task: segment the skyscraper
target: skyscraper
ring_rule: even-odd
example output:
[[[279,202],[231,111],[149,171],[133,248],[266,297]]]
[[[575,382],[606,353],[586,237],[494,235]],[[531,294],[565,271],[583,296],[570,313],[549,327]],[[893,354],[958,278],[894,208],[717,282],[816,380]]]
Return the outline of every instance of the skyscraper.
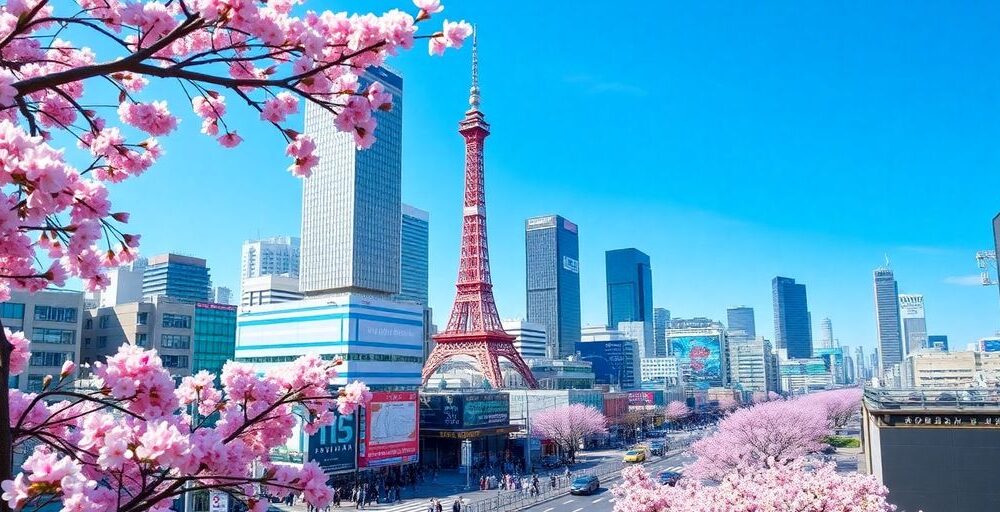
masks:
[[[993,223],[994,240],[995,248],[995,253],[997,257],[997,261],[1000,261],[1000,214],[999,212],[995,218],[994,216]],[[1000,265],[997,266],[1000,268]],[[1000,278],[1000,275],[997,276]]]
[[[231,304],[232,298],[232,291],[230,288],[223,286],[216,286],[218,287],[213,287],[212,292],[213,299],[212,300],[214,303],[227,305]]]
[[[370,68],[362,77],[362,84],[380,81],[392,95],[394,104],[390,111],[376,111],[376,142],[365,151],[357,148],[352,134],[339,131],[334,126],[334,114],[308,101],[305,110],[305,133],[315,138],[320,163],[303,183],[300,291],[308,297],[340,292],[354,292],[372,296],[390,297],[400,292],[401,172],[402,78],[384,68]]]
[[[625,322],[641,322],[645,324],[644,335],[639,347],[640,357],[652,357],[655,353],[653,340],[652,289],[650,260],[648,255],[634,248],[606,251],[606,268],[608,324],[610,328],[620,328],[619,324]],[[635,327],[630,327],[630,331],[636,332]]]
[[[735,306],[727,309],[727,315],[728,329],[731,331],[743,331],[746,338],[752,339],[756,337],[754,311],[752,307],[746,306]]]
[[[402,207],[400,259],[400,290],[395,299],[414,302],[424,305],[428,304],[429,234],[429,213],[403,203]]]
[[[664,357],[668,355],[669,347],[666,342],[666,330],[669,329],[671,321],[670,315],[670,311],[664,308],[653,308],[653,335],[655,347],[654,348],[656,357]]]
[[[898,292],[898,286],[891,269],[887,267],[881,267],[874,270],[873,275],[874,295],[878,342],[880,361],[879,369],[886,370],[901,362],[904,352],[900,327],[900,316]]]
[[[772,280],[772,294],[774,314],[774,325],[776,342],[779,349],[787,349],[787,358],[812,358],[812,335],[810,317],[807,302],[806,287],[802,284],[796,284],[794,279],[778,276]]]
[[[272,275],[285,275],[298,278],[300,266],[300,239],[296,237],[284,236],[282,237],[274,237],[257,240],[248,240],[243,243],[241,259],[241,279]]]
[[[928,338],[926,325],[923,294],[899,294],[900,315],[902,324],[903,347],[905,351],[904,356],[913,353],[919,349],[928,347]]]
[[[820,323],[820,341],[819,346],[822,348],[834,348],[834,341],[832,327],[832,322],[830,318],[823,318]]]
[[[561,358],[574,354],[576,343],[580,341],[581,323],[581,310],[578,229],[577,225],[558,215],[549,215],[527,219],[525,225],[527,311],[528,321],[545,325],[549,356]]]
[[[167,296],[181,302],[209,302],[212,298],[210,273],[205,259],[168,253],[150,257],[144,270],[142,286],[142,295],[146,300],[158,296]]]

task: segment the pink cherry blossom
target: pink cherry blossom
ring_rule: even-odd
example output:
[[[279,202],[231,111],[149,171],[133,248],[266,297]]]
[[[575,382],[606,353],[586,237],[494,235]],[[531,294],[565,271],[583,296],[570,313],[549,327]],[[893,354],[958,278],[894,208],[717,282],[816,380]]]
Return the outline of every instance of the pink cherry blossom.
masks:
[[[310,176],[314,167],[318,164],[319,160],[315,153],[316,151],[316,146],[312,138],[306,135],[300,134],[286,147],[286,154],[293,158],[293,163],[288,169],[294,176],[301,177],[306,177]]]
[[[28,362],[30,358],[30,342],[25,336],[23,332],[13,332],[4,327],[4,333],[9,343],[14,347],[10,357],[10,375],[15,376],[23,372],[27,367]]]
[[[442,32],[445,43],[448,48],[453,48],[457,49],[461,47],[465,39],[474,33],[471,25],[464,21],[452,22],[444,20]]]
[[[434,14],[442,11],[444,8],[441,4],[440,0],[414,0],[414,4],[423,12],[429,14]]]
[[[118,110],[119,116],[123,122],[140,129],[152,135],[165,135],[177,128],[177,119],[169,112],[165,101],[156,101],[149,103],[135,103],[125,102],[120,105]]]
[[[558,444],[570,454],[570,458],[574,459],[576,450],[585,437],[596,434],[601,434],[607,432],[607,418],[601,412],[594,408],[580,404],[572,404],[545,409],[533,415],[531,420],[532,434],[536,438],[553,441]]]
[[[229,132],[219,137],[218,141],[222,146],[227,148],[231,148],[235,147],[241,143],[243,139],[234,131],[233,132]]]

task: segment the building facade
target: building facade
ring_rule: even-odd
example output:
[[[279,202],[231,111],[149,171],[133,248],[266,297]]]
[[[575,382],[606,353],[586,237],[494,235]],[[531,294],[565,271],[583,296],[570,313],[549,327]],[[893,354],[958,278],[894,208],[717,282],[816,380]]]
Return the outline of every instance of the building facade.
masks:
[[[771,342],[763,338],[757,338],[749,341],[730,342],[730,378],[732,385],[744,391],[757,392],[780,392],[777,357],[773,350]]]
[[[643,358],[640,359],[640,369],[641,381],[644,383],[661,383],[668,386],[678,386],[680,381],[680,376],[677,359],[676,357],[663,356],[665,357]]]
[[[808,307],[806,289],[805,285],[796,283],[794,279],[779,276],[772,279],[772,295],[774,314],[774,326],[777,349],[787,349],[787,358],[811,358],[813,345],[810,313]]]
[[[592,363],[588,361],[576,360],[572,357],[568,359],[550,359],[546,358],[530,359],[526,361],[538,384],[540,389],[592,389],[595,384],[595,376]],[[508,372],[517,382],[508,382],[513,387],[524,387],[523,378],[518,380],[521,376],[516,372]]]
[[[508,334],[515,337],[514,344],[515,349],[519,352],[524,360],[543,358],[547,358],[547,334],[545,325],[538,323],[521,320],[503,320],[502,323],[503,330]]]
[[[121,304],[116,306],[86,310],[83,331],[82,358],[84,363],[102,361],[109,355],[115,354],[122,344],[132,344],[145,348],[155,348],[165,367],[175,377],[190,376],[193,362],[194,314],[195,304],[181,301],[166,296],[156,296],[152,301]]]
[[[255,240],[248,240],[243,242],[241,260],[241,279],[258,277],[268,275],[285,275],[298,278],[300,266],[300,249],[301,243],[299,237],[281,236]]]
[[[832,348],[835,346],[833,334],[832,323],[831,318],[823,318],[820,323],[820,338],[818,348]]]
[[[400,76],[384,68],[370,68],[361,78],[364,85],[378,80],[393,97],[393,108],[389,111],[377,111],[373,114],[377,120],[376,141],[370,148],[362,150],[357,147],[352,134],[338,130],[334,125],[335,114],[311,103],[305,106],[305,132],[315,140],[320,163],[303,183],[300,279],[300,291],[307,296],[352,292],[384,297],[390,297],[400,292],[401,198],[401,154],[403,82]]]
[[[243,288],[240,307],[279,303],[300,300],[304,297],[299,290],[299,279],[294,277],[270,275],[248,278],[242,281]]]
[[[755,321],[754,311],[752,307],[744,306],[735,306],[727,309],[727,315],[728,329],[732,331],[743,331],[745,337],[750,338],[756,338]]]
[[[668,355],[669,348],[666,342],[666,332],[670,327],[671,322],[670,311],[664,308],[654,308],[653,313],[653,328],[654,350],[656,357],[664,357]]]
[[[596,384],[616,386],[620,389],[632,389],[638,386],[640,379],[640,359],[635,341],[619,335],[606,337],[594,336],[588,342],[586,334],[583,340],[576,345],[580,360],[591,362]]]
[[[84,298],[83,292],[50,289],[32,293],[12,289],[10,300],[0,304],[0,315],[4,327],[16,332],[21,331],[31,342],[31,356],[26,369],[19,375],[10,377],[10,388],[34,393],[41,392],[45,376],[50,375],[57,377],[64,362],[68,360],[80,363]]]
[[[823,358],[798,358],[781,361],[779,369],[780,373],[781,387],[783,391],[796,394],[804,394],[814,391],[832,388],[835,382],[833,374],[829,371],[827,363]]]
[[[142,288],[143,300],[150,300],[158,296],[167,296],[176,301],[189,303],[202,302],[209,302],[211,298],[211,283],[210,272],[205,259],[170,253],[150,257],[144,270]]]
[[[212,293],[212,302],[219,304],[232,304],[232,291],[230,288],[223,286],[218,286],[213,288]]]
[[[923,295],[917,294],[899,294],[899,303],[900,317],[902,324],[902,333],[903,343],[906,354],[912,353],[929,347],[928,342]]]
[[[648,255],[634,248],[606,251],[606,260],[608,326],[618,327],[621,322],[643,322],[649,324],[648,331],[649,337],[643,340],[639,348],[641,356],[649,357],[655,354],[652,332],[653,313],[652,302],[652,285],[650,259]]]
[[[874,298],[877,327],[878,348],[880,357],[879,370],[883,371],[893,367],[901,362],[904,355],[904,351],[901,332],[898,286],[891,269],[883,266],[873,271]]]
[[[429,247],[429,213],[406,204],[402,204],[400,259],[400,292],[395,296],[395,300],[400,301],[412,302],[422,305],[428,305]]]
[[[526,219],[525,226],[527,312],[528,321],[545,325],[549,343],[548,357],[560,358],[572,355],[580,338],[581,322],[578,226],[557,214]]]
[[[109,283],[105,289],[94,293],[96,300],[96,307],[111,307],[121,303],[136,302],[142,299],[143,293],[143,279],[145,268],[148,260],[144,258],[137,258],[137,260],[128,265],[108,270]]]
[[[219,377],[225,363],[235,358],[237,306],[221,303],[196,303],[193,308],[194,318],[194,326],[192,338],[192,372],[197,373],[203,369]]]
[[[329,360],[339,356],[345,361],[338,369],[339,376],[332,384],[341,386],[352,380],[361,380],[376,390],[415,390],[420,385],[423,362],[423,308],[417,305],[392,302],[354,294],[342,294],[313,299],[240,308],[237,319],[236,361],[247,362],[262,371],[290,362],[304,354],[318,354]]]

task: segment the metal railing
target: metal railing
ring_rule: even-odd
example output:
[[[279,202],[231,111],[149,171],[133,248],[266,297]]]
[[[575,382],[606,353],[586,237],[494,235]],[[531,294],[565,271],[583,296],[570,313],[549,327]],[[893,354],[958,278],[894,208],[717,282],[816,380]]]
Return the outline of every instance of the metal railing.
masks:
[[[879,410],[912,409],[966,409],[974,411],[1000,409],[1000,389],[996,388],[865,388],[864,393],[865,400],[871,408]]]

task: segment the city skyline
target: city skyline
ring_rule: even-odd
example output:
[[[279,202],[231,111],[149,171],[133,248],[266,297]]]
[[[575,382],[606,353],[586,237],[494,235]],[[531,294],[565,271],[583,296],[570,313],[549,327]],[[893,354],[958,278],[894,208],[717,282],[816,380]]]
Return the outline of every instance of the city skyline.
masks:
[[[899,47],[880,40],[863,47],[838,36],[844,47],[825,48],[812,38],[793,58],[795,74],[812,92],[782,99],[793,104],[780,111],[784,128],[769,123],[759,136],[748,131],[782,97],[766,90],[789,77],[774,72],[751,80],[752,99],[742,92],[744,67],[730,72],[710,57],[732,51],[756,67],[773,58],[773,45],[801,37],[795,27],[767,35],[765,48],[745,48],[723,29],[735,15],[710,6],[692,6],[681,18],[707,24],[703,36],[681,27],[663,45],[696,35],[681,51],[669,51],[664,70],[614,83],[616,73],[640,66],[640,56],[611,71],[572,57],[551,70],[533,63],[497,21],[500,5],[449,5],[449,14],[477,19],[482,35],[483,81],[497,84],[487,101],[497,133],[486,153],[491,162],[491,225],[499,306],[505,317],[524,317],[523,220],[544,211],[558,212],[580,224],[582,324],[604,323],[604,250],[633,246],[644,249],[656,269],[653,302],[680,317],[705,316],[723,320],[727,304],[744,303],[762,313],[770,310],[769,278],[788,274],[808,283],[814,318],[831,317],[843,345],[875,347],[870,270],[889,252],[902,291],[919,290],[935,313],[928,321],[928,333],[949,335],[955,348],[993,333],[1000,325],[997,290],[976,285],[975,251],[991,247],[995,206],[913,188],[922,181],[901,179],[914,172],[932,179],[939,168],[963,168],[985,188],[995,189],[1000,179],[985,170],[995,165],[982,148],[997,135],[971,107],[994,92],[959,90],[978,99],[956,104],[955,119],[909,101],[884,104],[886,87],[904,87],[916,94],[933,94],[958,66],[991,74],[1000,73],[997,64],[972,56],[958,64],[935,55],[926,63],[880,69]],[[196,133],[171,136],[172,146],[187,145],[191,150],[168,152],[154,171],[115,187],[116,206],[132,212],[130,227],[143,234],[143,255],[174,250],[208,259],[215,284],[238,288],[239,246],[245,238],[300,234],[301,183],[279,171],[286,166],[282,142],[265,130],[241,131],[248,143],[226,154]],[[441,81],[438,76],[467,77],[467,48],[452,58],[432,61],[404,56],[393,63],[411,84],[404,107],[403,200],[428,211],[437,221],[430,237],[430,304],[437,311],[448,311],[457,259],[458,208],[452,199],[460,194],[462,157],[451,113],[464,106],[465,80]],[[516,93],[530,83],[575,102],[593,102],[611,92],[627,109],[663,94],[667,102],[633,119],[634,127],[603,141],[609,134],[560,106],[552,117],[566,149],[527,134],[539,100]],[[950,20],[948,55],[973,43],[993,21],[946,13],[925,6],[910,8],[913,16]],[[182,181],[203,184],[220,204],[185,202],[175,209],[160,190],[172,190]],[[815,6],[803,16],[828,20],[843,33],[871,31],[833,6]],[[816,87],[832,58],[859,63],[838,82],[846,92]],[[908,222],[883,222],[906,206],[896,195],[939,205],[945,216],[907,209]],[[786,137],[788,126],[833,142],[827,146],[805,146],[802,137],[776,146],[761,138]],[[188,154],[224,155],[232,168],[217,173],[182,156]],[[856,185],[874,175],[896,184],[898,193],[885,196]],[[647,135],[670,143],[656,153],[665,163],[648,166]],[[745,194],[746,186],[755,191],[791,189],[782,208],[770,207],[771,194]],[[744,15],[767,27],[781,18],[769,9],[752,9]],[[855,131],[853,121],[865,109],[887,119]],[[915,36],[897,33],[914,55],[922,55],[928,42]],[[914,122],[902,132],[885,132],[885,122],[897,126],[903,105]],[[735,109],[739,122],[720,134],[717,130],[723,111]],[[505,62],[529,61],[526,76],[508,76]],[[915,136],[922,147],[905,144],[886,161],[885,149]],[[757,334],[773,339],[773,325],[762,315]],[[860,76],[879,78],[875,91],[859,90]],[[848,93],[864,105],[836,113]],[[566,41],[599,53],[605,51],[574,35]],[[694,193],[721,180],[733,180],[711,194]],[[596,154],[578,148],[616,146],[624,149]],[[603,122],[611,118],[609,108],[599,105],[595,114]],[[890,9],[874,7],[874,20],[889,16]],[[728,151],[707,154],[705,141]],[[815,195],[815,182],[823,182],[829,193]],[[234,121],[244,124],[251,114],[235,113]],[[172,105],[184,105],[184,98],[167,96]],[[607,171],[621,187],[607,187]],[[818,126],[809,119],[826,118],[829,126]],[[603,198],[608,208],[594,208],[596,198]],[[703,70],[687,58],[709,63]],[[696,91],[713,85],[711,96]],[[646,188],[642,182],[672,184]],[[970,149],[968,130],[977,132]],[[374,1],[375,10],[392,5]],[[544,6],[539,19],[553,14]],[[731,169],[745,163],[746,173]],[[845,145],[855,150],[841,157]]]

